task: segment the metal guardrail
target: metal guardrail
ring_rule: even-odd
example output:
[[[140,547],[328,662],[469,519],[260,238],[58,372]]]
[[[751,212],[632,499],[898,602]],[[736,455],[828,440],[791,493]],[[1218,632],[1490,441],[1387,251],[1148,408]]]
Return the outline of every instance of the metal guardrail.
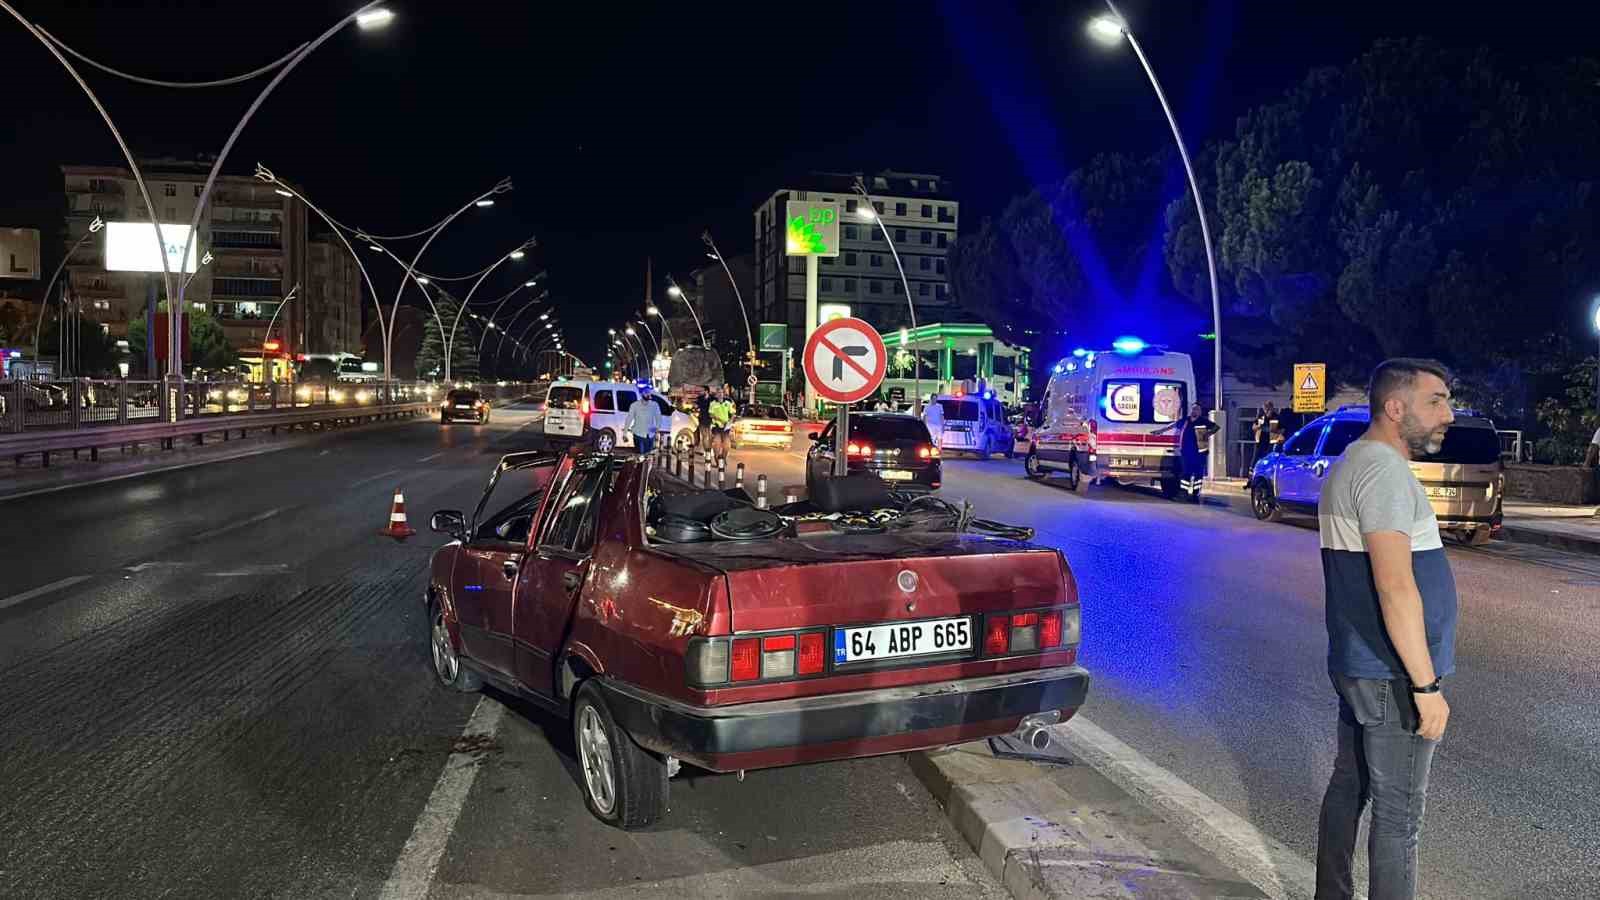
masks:
[[[267,384],[244,382],[186,382],[180,387],[145,381],[67,379],[34,381],[0,381],[0,456],[42,455],[47,467],[51,452],[87,450],[98,459],[98,448],[155,442],[170,449],[175,439],[192,437],[203,443],[205,434],[229,435],[255,429],[411,416],[430,412],[449,390],[444,385],[387,383]],[[515,400],[531,394],[532,386],[519,384],[473,386],[493,401]]]

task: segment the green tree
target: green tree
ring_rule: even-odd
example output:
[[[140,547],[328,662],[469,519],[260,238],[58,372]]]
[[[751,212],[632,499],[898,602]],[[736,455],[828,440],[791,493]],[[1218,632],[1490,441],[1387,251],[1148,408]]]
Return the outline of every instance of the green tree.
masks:
[[[238,354],[228,341],[225,331],[207,309],[191,308],[184,317],[190,341],[188,366],[213,372],[234,368],[239,364]],[[136,363],[145,359],[147,336],[144,316],[140,313],[129,322],[128,339],[131,357]],[[167,303],[161,302],[158,306],[159,313],[167,311]]]
[[[437,319],[432,310],[424,312],[424,336],[416,357],[416,371],[420,377],[442,378],[444,374],[444,336],[454,323],[460,306],[458,299],[441,290],[436,293],[434,302],[437,312]],[[477,335],[470,332],[473,319],[463,314],[451,342],[451,378],[473,380],[479,375],[479,360],[476,347]],[[439,330],[442,319],[445,331]]]
[[[1507,372],[1549,356],[1548,335],[1567,332],[1600,281],[1600,172],[1592,162],[1600,153],[1600,63],[1590,59],[1515,69],[1486,51],[1447,49],[1425,39],[1380,41],[1346,67],[1317,69],[1278,99],[1240,117],[1233,137],[1202,152],[1203,196],[1207,197],[1225,307],[1224,337],[1230,370],[1261,383],[1278,383],[1299,360],[1325,359],[1335,380],[1359,383],[1382,356],[1437,355],[1477,385],[1509,384]],[[1166,258],[1173,286],[1197,303],[1210,303],[1193,200],[1185,193],[1167,209]]]

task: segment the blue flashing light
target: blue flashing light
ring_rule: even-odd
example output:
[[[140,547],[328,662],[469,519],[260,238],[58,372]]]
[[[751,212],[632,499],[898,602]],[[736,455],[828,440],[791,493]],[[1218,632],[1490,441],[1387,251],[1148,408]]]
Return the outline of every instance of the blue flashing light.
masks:
[[[1065,365],[1065,371],[1069,373],[1076,371],[1078,367],[1075,362],[1067,362]],[[1057,370],[1060,371],[1062,367],[1058,367]]]
[[[1095,362],[1094,358],[1091,356],[1086,360],[1084,365],[1085,369],[1090,369],[1094,368]]]
[[[1080,347],[1073,350],[1073,356],[1075,357],[1082,358],[1088,355],[1088,351]]]
[[[1057,364],[1052,371],[1056,374],[1060,374],[1064,371],[1073,371],[1075,365],[1069,362],[1064,369],[1062,364]]]
[[[1148,345],[1141,338],[1130,336],[1124,336],[1116,339],[1113,343],[1113,349],[1120,354],[1127,355],[1136,355],[1144,351]]]
[[[991,400],[995,397],[992,391],[985,391],[983,394],[983,399],[987,400]]]

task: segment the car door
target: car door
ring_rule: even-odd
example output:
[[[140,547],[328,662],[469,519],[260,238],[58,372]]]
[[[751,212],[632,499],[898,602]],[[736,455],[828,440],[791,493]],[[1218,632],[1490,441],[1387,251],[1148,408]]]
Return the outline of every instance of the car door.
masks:
[[[1361,437],[1368,427],[1368,421],[1356,419],[1339,419],[1331,422],[1326,429],[1320,446],[1310,465],[1311,480],[1307,488],[1312,491],[1311,502],[1316,502],[1320,496],[1321,487],[1333,465],[1345,451],[1349,444]]]
[[[1327,423],[1327,419],[1317,419],[1294,434],[1285,444],[1277,469],[1277,480],[1276,491],[1280,500],[1293,503],[1312,504],[1316,503],[1319,491],[1319,481],[1313,471],[1316,449]]]
[[[554,696],[555,658],[564,641],[588,571],[595,542],[598,511],[618,469],[615,459],[597,459],[573,466],[551,495],[553,500],[543,518],[537,538],[524,566],[526,588],[516,596],[515,621],[516,674],[523,685],[543,695]]]
[[[613,424],[606,426],[612,428],[617,436],[617,446],[631,447],[633,443],[633,437],[630,429],[625,426],[628,411],[637,399],[637,392],[618,388],[615,392],[615,401],[616,411],[612,419]]]
[[[555,468],[555,458],[539,464],[501,471],[495,477],[475,513],[470,538],[463,546],[457,588],[457,607],[462,640],[468,655],[489,667],[508,675],[513,672],[514,656],[512,646],[513,600],[523,581],[521,571],[529,543],[530,530],[545,499],[547,487]]]
[[[597,389],[593,391],[591,411],[588,422],[588,428],[592,433],[610,427],[610,420],[615,410],[615,399],[612,389]]]

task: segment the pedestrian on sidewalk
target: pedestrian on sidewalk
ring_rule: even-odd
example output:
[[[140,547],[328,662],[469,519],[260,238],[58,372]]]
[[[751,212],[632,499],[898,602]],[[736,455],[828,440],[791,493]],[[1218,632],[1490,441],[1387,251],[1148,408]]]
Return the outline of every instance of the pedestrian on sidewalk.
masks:
[[[726,387],[718,387],[716,399],[709,404],[708,413],[711,424],[711,436],[714,455],[716,459],[725,459],[729,450],[731,422],[736,412],[736,405],[727,395]]]
[[[1254,463],[1268,455],[1274,450],[1275,436],[1279,434],[1279,418],[1274,403],[1268,399],[1263,406],[1254,423],[1255,452],[1249,469],[1254,468]]]
[[[1347,900],[1353,896],[1352,868],[1359,821],[1370,800],[1372,814],[1368,842],[1370,900],[1408,900],[1416,895],[1417,852],[1432,756],[1451,714],[1441,689],[1442,678],[1453,673],[1457,609],[1455,586],[1431,503],[1408,465],[1413,458],[1438,452],[1452,418],[1447,371],[1436,361],[1398,358],[1385,361],[1373,372],[1368,390],[1371,418],[1367,432],[1346,448],[1321,487],[1318,510],[1330,675],[1339,699],[1336,759],[1321,809],[1318,839],[1317,900]]]
[[[651,387],[641,385],[637,399],[629,406],[625,419],[624,426],[632,435],[636,451],[642,456],[650,454],[653,450],[660,425],[661,411],[652,394]]]
[[[1189,415],[1155,431],[1156,435],[1175,429],[1177,433],[1177,474],[1180,488],[1191,502],[1198,504],[1206,473],[1209,440],[1214,433],[1219,430],[1217,425],[1205,415],[1201,404],[1196,403],[1191,406]]]

